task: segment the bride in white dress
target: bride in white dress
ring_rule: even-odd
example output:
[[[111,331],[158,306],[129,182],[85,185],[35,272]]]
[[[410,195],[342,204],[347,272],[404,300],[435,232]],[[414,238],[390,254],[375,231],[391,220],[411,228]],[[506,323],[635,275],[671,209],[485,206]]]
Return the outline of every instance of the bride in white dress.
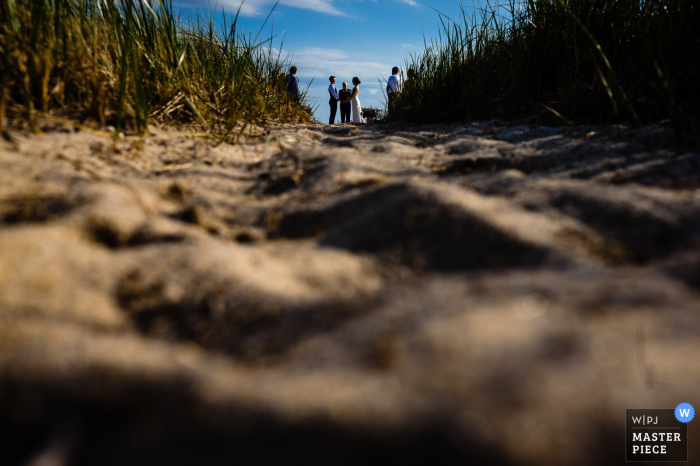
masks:
[[[351,94],[352,112],[352,123],[365,124],[366,122],[365,118],[362,117],[361,110],[362,110],[361,105],[359,98],[359,85],[362,82],[356,76],[351,80],[355,87],[353,89]]]

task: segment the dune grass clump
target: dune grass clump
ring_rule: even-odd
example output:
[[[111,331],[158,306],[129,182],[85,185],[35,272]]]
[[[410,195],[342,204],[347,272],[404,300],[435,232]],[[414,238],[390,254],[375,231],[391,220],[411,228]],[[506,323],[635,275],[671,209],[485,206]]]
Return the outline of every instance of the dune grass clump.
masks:
[[[366,119],[368,123],[373,123],[383,118],[384,113],[381,108],[370,107],[362,107],[361,112],[362,116]]]
[[[99,126],[112,125],[118,130],[125,128],[143,133],[151,122],[201,125],[212,134],[224,138],[237,134],[246,124],[271,121],[290,122],[308,122],[313,115],[302,94],[301,99],[290,99],[285,90],[284,71],[289,67],[288,59],[272,49],[270,40],[243,34],[237,26],[238,14],[217,30],[213,20],[198,15],[184,19],[177,16],[168,0],[0,0],[0,121],[32,121],[37,112],[47,112]]]
[[[417,121],[452,121],[469,119],[514,118],[536,114],[541,120],[568,123],[597,122],[642,123],[669,118],[679,132],[691,131],[700,117],[700,33],[700,4],[694,0],[509,0],[498,5],[487,3],[482,9],[470,10],[462,5],[460,17],[455,21],[440,14],[441,30],[440,36],[427,42],[425,53],[411,55],[406,61],[407,81],[392,110],[395,117]]]

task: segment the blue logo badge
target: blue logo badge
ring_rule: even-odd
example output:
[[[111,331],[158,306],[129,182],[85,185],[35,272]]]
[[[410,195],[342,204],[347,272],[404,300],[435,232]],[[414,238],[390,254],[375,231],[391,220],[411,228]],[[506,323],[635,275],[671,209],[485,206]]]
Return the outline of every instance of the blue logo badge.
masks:
[[[674,413],[677,420],[682,423],[687,423],[693,419],[695,414],[695,410],[694,410],[693,406],[688,403],[682,402],[675,408]]]

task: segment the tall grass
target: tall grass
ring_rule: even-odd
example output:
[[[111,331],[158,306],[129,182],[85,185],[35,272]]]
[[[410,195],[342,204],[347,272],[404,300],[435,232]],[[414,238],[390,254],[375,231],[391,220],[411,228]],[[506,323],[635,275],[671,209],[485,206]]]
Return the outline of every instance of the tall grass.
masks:
[[[250,123],[311,121],[311,109],[306,105],[304,95],[298,100],[289,98],[285,90],[285,74],[289,60],[271,47],[271,40],[243,34],[237,26],[238,15],[227,20],[218,29],[211,17],[205,18],[198,14],[184,20],[176,15],[171,2],[164,0],[0,0],[0,121],[20,119],[31,122],[37,112],[50,112],[99,125],[114,125],[117,129],[128,128],[143,133],[151,122],[196,123],[224,139]]]
[[[438,37],[425,44],[425,52],[407,58],[408,79],[392,110],[393,117],[421,121],[451,121],[471,119],[516,118],[535,114],[543,121],[576,122],[619,122],[640,123],[669,118],[679,132],[692,130],[700,116],[700,2],[692,0],[509,0],[504,4],[490,3],[473,11],[461,5],[459,18],[455,20],[440,15],[441,30]]]

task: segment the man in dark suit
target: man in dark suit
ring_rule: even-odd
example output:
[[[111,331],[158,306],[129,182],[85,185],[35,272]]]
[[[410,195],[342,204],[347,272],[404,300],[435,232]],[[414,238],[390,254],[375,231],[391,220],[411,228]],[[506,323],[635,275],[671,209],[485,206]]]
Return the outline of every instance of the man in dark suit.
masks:
[[[342,85],[342,89],[339,91],[340,103],[341,123],[347,122],[351,122],[350,116],[351,110],[351,105],[350,101],[351,91],[347,87],[347,80]]]
[[[330,83],[328,90],[330,95],[330,99],[329,103],[330,107],[330,114],[329,125],[335,124],[335,118],[337,111],[339,98],[335,84],[336,80],[335,76],[329,76]]]

